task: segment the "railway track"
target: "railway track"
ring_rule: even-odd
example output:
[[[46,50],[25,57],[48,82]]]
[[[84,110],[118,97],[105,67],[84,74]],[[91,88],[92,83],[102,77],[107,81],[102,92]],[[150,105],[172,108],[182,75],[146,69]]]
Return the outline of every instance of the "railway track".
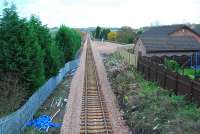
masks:
[[[86,54],[85,73],[85,80],[83,94],[82,98],[81,117],[81,122],[80,127],[81,125],[80,132],[82,134],[101,134],[99,133],[106,134],[111,134],[113,133],[111,124],[109,118],[108,111],[105,103],[103,94],[101,89],[100,88],[98,76],[94,59],[92,51],[90,42],[88,41]]]

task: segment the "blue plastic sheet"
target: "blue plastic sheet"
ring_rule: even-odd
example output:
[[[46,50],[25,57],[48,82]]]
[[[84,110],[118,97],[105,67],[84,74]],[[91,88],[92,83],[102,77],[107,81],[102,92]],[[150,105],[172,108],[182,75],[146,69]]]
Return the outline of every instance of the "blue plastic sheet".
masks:
[[[57,128],[62,126],[62,124],[57,123],[53,123],[51,117],[47,115],[43,115],[38,118],[33,120],[32,120],[27,123],[27,126],[31,127],[32,126],[39,130],[40,131],[44,131],[49,130],[47,129],[53,127],[57,127]]]

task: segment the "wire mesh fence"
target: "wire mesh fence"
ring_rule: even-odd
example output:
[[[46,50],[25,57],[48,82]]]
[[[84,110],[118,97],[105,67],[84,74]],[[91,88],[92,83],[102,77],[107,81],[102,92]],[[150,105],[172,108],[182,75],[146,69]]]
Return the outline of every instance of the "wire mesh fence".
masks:
[[[34,93],[22,107],[15,112],[5,117],[1,118],[0,119],[0,134],[20,134],[28,121],[32,119],[33,115],[35,114],[38,109],[42,104],[56,88],[57,85],[61,82],[65,75],[69,73],[77,68],[79,63],[79,59],[72,61],[65,64],[65,66],[61,69],[60,69],[58,74],[56,76],[52,77],[42,86]]]

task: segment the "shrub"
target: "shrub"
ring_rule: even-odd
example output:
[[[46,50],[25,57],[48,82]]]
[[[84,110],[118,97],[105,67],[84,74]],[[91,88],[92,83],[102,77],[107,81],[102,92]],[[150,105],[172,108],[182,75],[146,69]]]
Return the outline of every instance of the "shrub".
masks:
[[[110,41],[116,41],[117,33],[115,32],[109,32],[107,35],[107,39]]]
[[[120,28],[120,29],[117,33],[117,38],[115,39],[119,42],[128,44],[133,43],[135,43],[137,34],[136,33],[131,27],[126,27],[127,26]]]
[[[171,69],[170,70],[178,72],[180,68],[180,65],[174,60],[165,59],[164,62],[165,65],[167,69]]]

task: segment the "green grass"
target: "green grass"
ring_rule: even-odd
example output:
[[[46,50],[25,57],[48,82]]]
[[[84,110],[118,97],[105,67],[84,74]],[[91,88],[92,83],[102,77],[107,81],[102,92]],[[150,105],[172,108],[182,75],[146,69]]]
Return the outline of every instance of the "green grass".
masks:
[[[189,77],[189,78],[194,80],[195,78],[195,70],[190,68],[184,68],[186,69],[182,70],[179,69],[178,73],[182,75],[184,75],[188,77]],[[196,75],[200,75],[200,70],[197,70],[196,73]]]

